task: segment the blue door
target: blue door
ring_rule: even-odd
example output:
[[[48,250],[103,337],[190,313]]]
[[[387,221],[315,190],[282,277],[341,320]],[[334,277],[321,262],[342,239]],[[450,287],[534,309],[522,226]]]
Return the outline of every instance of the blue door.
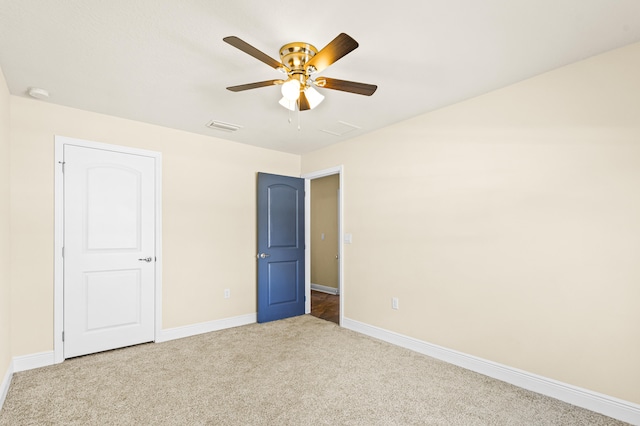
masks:
[[[262,173],[258,173],[257,215],[258,237],[257,271],[258,277],[258,300],[257,321],[261,323],[305,314],[304,219],[304,179]]]

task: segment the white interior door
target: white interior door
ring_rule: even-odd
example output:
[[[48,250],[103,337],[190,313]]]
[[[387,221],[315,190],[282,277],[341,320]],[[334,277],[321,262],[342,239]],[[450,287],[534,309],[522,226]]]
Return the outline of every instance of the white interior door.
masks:
[[[64,357],[67,358],[154,340],[155,242],[155,161],[152,157],[70,145],[64,145]]]

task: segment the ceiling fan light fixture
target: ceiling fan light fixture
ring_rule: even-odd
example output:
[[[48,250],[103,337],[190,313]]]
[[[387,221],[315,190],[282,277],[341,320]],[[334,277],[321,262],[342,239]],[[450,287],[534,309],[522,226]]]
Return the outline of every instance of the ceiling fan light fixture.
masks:
[[[299,98],[300,94],[300,88],[301,84],[299,80],[292,78],[287,81],[281,86],[281,90],[283,97],[290,101],[295,101]]]
[[[309,106],[310,109],[314,109],[316,107],[323,101],[325,97],[313,87],[310,86],[305,89],[305,93]]]
[[[293,42],[280,47],[280,62],[235,36],[224,37],[223,41],[277,70],[287,74],[287,79],[270,80],[253,83],[227,87],[228,90],[235,92],[276,85],[281,85],[282,98],[278,103],[291,111],[304,111],[316,108],[325,97],[314,88],[318,87],[369,96],[376,92],[377,86],[368,84],[325,77],[312,78],[316,73],[320,73],[328,67],[358,47],[358,43],[351,37],[345,33],[341,33],[322,49],[318,50],[314,46],[304,42]]]

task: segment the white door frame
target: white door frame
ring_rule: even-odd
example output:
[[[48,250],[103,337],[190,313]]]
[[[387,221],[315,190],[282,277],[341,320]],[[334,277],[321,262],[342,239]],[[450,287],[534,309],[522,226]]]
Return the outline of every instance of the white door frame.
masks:
[[[162,273],[162,255],[161,251],[162,245],[162,202],[161,198],[162,190],[162,154],[159,152],[83,140],[56,135],[55,137],[54,216],[54,363],[61,363],[64,359],[64,350],[62,333],[64,328],[64,286],[64,264],[62,254],[64,243],[64,181],[63,168],[64,146],[68,145],[112,151],[121,153],[148,156],[155,159],[155,209],[156,213],[155,222],[155,251],[157,259],[155,263],[155,314],[154,341],[158,340],[162,327],[161,321],[162,317],[162,287],[161,283]]]
[[[338,254],[339,258],[338,271],[338,288],[340,296],[339,313],[339,322],[343,325],[344,305],[344,270],[343,251],[344,247],[343,224],[344,217],[343,210],[344,188],[344,166],[341,165],[301,175],[305,180],[305,265],[305,294],[306,298],[305,307],[305,311],[307,314],[311,312],[311,292],[311,233],[310,229],[311,219],[311,180],[337,174],[339,175],[338,216]]]

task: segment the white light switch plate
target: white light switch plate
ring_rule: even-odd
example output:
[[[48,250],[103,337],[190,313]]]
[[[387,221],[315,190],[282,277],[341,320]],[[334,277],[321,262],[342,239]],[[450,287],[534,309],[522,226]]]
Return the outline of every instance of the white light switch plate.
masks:
[[[351,244],[352,242],[352,234],[348,233],[345,233],[344,236],[344,242],[347,244]]]

